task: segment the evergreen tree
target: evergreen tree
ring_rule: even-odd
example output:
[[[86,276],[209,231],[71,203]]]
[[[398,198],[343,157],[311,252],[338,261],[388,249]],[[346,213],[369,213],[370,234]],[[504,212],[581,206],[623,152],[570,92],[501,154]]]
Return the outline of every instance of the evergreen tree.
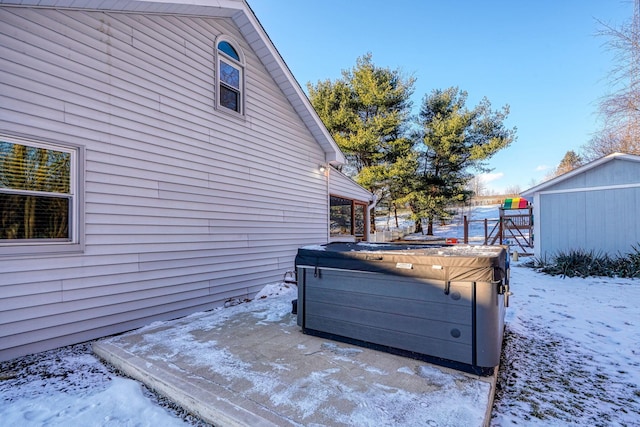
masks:
[[[556,169],[555,176],[558,176],[568,172],[581,166],[583,162],[581,157],[574,151],[570,149],[565,155],[560,163]]]
[[[320,81],[316,85],[307,84],[310,100],[316,110],[336,142],[345,154],[347,161],[344,172],[353,177],[366,188],[382,197],[389,197],[395,191],[390,182],[396,163],[411,152],[412,142],[406,136],[406,127],[409,121],[411,104],[410,100],[415,79],[402,77],[401,71],[375,66],[370,53],[357,59],[356,64],[351,70],[343,70],[341,79]]]
[[[515,138],[515,129],[505,129],[504,122],[509,112],[508,106],[504,106],[500,111],[492,111],[490,102],[485,98],[473,109],[466,108],[467,93],[454,86],[445,90],[434,90],[424,97],[418,119],[420,127],[416,140],[416,151],[417,155],[413,177],[409,178],[404,184],[405,193],[400,201],[405,202],[410,206],[416,225],[416,231],[422,231],[422,219],[428,219],[427,234],[432,235],[434,218],[438,217],[444,219],[450,215],[445,208],[453,202],[466,200],[471,194],[466,184],[473,178],[472,170],[487,172],[486,161],[500,150],[507,147]]]

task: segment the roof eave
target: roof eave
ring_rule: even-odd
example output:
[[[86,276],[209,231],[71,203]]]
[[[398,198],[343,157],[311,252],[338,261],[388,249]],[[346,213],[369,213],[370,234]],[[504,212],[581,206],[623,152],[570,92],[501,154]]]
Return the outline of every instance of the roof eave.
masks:
[[[234,20],[251,46],[290,102],[294,109],[304,122],[325,153],[325,161],[334,165],[346,163],[346,158],[316,112],[308,98],[272,42],[256,16],[245,1],[247,14],[233,16]],[[253,31],[258,37],[250,37]],[[250,25],[246,26],[246,22],[242,22],[245,18]],[[245,28],[250,30],[245,32]]]

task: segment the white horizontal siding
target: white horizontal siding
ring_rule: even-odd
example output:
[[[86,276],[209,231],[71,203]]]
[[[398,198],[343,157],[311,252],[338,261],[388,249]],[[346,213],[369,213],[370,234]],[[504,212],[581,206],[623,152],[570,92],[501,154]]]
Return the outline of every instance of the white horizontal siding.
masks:
[[[84,253],[76,255],[25,256],[0,259],[0,360],[35,351],[127,330],[154,320],[171,318],[217,306],[228,298],[248,296],[292,268],[297,247],[327,240],[327,183],[316,167],[324,161],[324,153],[230,20],[0,7],[0,133],[79,145],[86,149],[84,193]],[[223,32],[237,39],[246,56],[246,117],[240,117],[214,110],[214,39]]]
[[[349,177],[331,167],[329,168],[330,176],[330,186],[329,190],[330,194],[369,203],[373,200],[373,194],[359,185]]]

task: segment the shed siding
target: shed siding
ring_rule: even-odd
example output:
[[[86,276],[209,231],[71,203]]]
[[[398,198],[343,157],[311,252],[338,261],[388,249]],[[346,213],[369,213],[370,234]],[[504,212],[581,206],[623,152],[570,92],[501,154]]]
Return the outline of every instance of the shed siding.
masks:
[[[545,227],[537,243],[544,247],[549,247],[558,248],[570,246],[577,248],[585,244],[586,233],[584,221],[586,212],[585,205],[585,192],[580,193],[573,193],[565,195],[559,194],[552,194],[541,196],[541,203],[540,224]],[[582,216],[583,222],[577,220]]]
[[[605,189],[575,192],[540,194],[539,201],[540,229],[536,255],[551,254],[579,249],[614,255],[632,252],[632,245],[637,247],[640,242],[640,226],[637,219],[637,214],[640,210],[640,187],[619,189]]]
[[[327,180],[316,168],[325,161],[324,153],[259,60],[229,19],[109,13],[2,7],[0,15],[0,134],[84,146],[85,253],[70,255],[0,257],[0,361],[32,352],[128,330],[158,319],[167,319],[214,307],[228,299],[247,297],[292,268],[298,246],[327,241]],[[246,55],[245,118],[214,109],[214,40],[221,32],[233,36]]]

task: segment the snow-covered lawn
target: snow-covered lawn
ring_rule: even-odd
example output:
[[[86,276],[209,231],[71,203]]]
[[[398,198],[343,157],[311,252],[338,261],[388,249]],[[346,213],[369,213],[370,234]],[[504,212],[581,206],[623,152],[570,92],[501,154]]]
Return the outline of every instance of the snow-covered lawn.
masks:
[[[492,422],[496,426],[523,425],[640,426],[640,281],[593,278],[586,279],[550,277],[521,266],[513,266],[512,271],[512,296],[508,310],[504,352]],[[144,426],[194,425],[199,423],[155,396],[132,380],[123,378],[99,362],[90,352],[89,346],[85,344],[51,351],[0,364],[0,418],[2,425],[37,426],[45,425]]]
[[[507,312],[504,350],[492,420],[493,426],[640,426],[640,280],[599,278],[573,279],[548,276],[519,265],[512,265],[511,283],[513,295]],[[0,363],[0,425],[15,426],[163,426],[203,424],[133,381],[122,377],[92,356],[89,344],[82,344]],[[444,419],[437,425],[456,425]],[[440,230],[445,236],[453,231]],[[247,304],[261,304],[262,299]]]
[[[640,281],[628,279],[590,278],[563,278],[544,275],[524,267],[514,267],[512,271],[512,296],[506,318],[507,324],[492,423],[496,426],[522,425],[553,426],[573,425],[586,426],[640,426]]]
[[[151,392],[136,381],[120,376],[112,369],[102,364],[91,352],[91,344],[85,343],[24,357],[0,364],[0,426],[147,426],[152,427],[190,425],[205,425]]]

